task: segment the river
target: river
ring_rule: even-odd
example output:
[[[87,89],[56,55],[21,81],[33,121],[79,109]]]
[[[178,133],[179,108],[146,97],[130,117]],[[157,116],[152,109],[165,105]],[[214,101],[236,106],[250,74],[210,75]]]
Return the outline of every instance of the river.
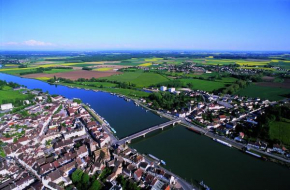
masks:
[[[267,189],[290,189],[290,170],[280,165],[270,162],[265,162],[243,153],[233,148],[230,148],[215,142],[209,138],[195,134],[184,127],[178,125],[173,128],[168,129],[161,132],[155,132],[149,135],[145,138],[134,141],[131,146],[142,153],[150,153],[163,160],[167,163],[166,168],[189,181],[202,180],[214,190],[221,189],[219,190],[231,189],[235,190],[244,189],[266,190]],[[133,133],[157,124],[165,122],[167,120],[136,106],[131,102],[127,102],[122,99],[104,92],[96,92],[89,90],[75,89],[57,85],[51,85],[37,80],[22,78],[0,73],[0,79],[19,83],[26,86],[31,89],[40,87],[43,91],[47,91],[51,94],[59,94],[69,98],[80,98],[85,103],[89,103],[93,109],[106,119],[117,132],[117,136],[121,138]]]

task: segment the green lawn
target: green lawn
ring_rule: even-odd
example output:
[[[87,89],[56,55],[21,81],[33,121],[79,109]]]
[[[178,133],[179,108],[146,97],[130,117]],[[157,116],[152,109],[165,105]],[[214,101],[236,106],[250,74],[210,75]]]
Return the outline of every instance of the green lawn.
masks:
[[[3,100],[7,100],[10,101],[8,100],[14,101],[15,99],[19,99],[24,100],[28,98],[28,95],[23,94],[19,91],[15,91],[10,87],[6,86],[1,90],[0,91],[0,104],[4,103],[3,102]]]
[[[271,123],[270,125],[269,134],[271,139],[277,139],[281,141],[284,144],[289,146],[290,144],[290,120],[286,120],[286,119],[283,121],[276,121]]]
[[[183,84],[186,84],[191,83],[193,86],[192,90],[193,89],[198,90],[202,90],[206,91],[211,92],[214,90],[216,90],[224,87],[225,85],[225,83],[223,82],[210,81],[198,79],[181,79],[179,80],[185,83]]]
[[[147,87],[151,85],[157,84],[163,82],[169,81],[170,80],[160,74],[152,73],[134,72],[127,72],[120,75],[115,75],[108,77],[104,77],[107,79],[111,81],[125,82],[129,82],[135,84],[136,84],[137,87]]]
[[[276,100],[280,100],[286,97],[281,96],[290,93],[290,89],[283,88],[271,87],[260,86],[255,84],[252,84],[247,87],[237,92],[236,94],[243,96],[254,97],[258,97],[263,99]]]
[[[44,71],[44,73],[50,74],[57,73],[70,72],[74,70],[72,69],[53,69],[49,71]]]

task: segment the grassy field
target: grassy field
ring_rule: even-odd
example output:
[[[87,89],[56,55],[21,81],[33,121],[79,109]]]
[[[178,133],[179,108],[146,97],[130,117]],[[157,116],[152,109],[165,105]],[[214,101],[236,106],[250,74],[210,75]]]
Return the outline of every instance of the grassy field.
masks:
[[[73,71],[73,69],[53,69],[49,71],[44,71],[44,73],[51,74],[56,73],[60,73]]]
[[[108,67],[105,67],[101,68],[93,69],[96,71],[109,71],[113,69],[113,68]]]
[[[146,87],[155,84],[156,84],[170,80],[159,74],[153,73],[135,72],[127,72],[125,73],[120,75],[116,75],[108,77],[105,78],[111,81],[125,82],[129,82],[135,84],[136,84],[137,87]]]
[[[15,91],[10,87],[6,86],[1,90],[0,91],[0,104],[2,104],[3,100],[13,100],[18,99],[23,100],[27,99],[28,96],[24,94],[23,94],[19,91]]]
[[[247,87],[237,92],[238,95],[252,97],[258,97],[263,99],[276,100],[280,100],[284,98],[283,95],[290,93],[290,89],[283,88],[269,87],[261,86],[253,84],[252,84]]]
[[[276,139],[280,140],[283,144],[290,145],[290,120],[286,120],[286,119],[283,121],[276,121],[271,123],[270,125],[269,134],[271,139]]]
[[[216,90],[224,87],[225,85],[225,83],[223,82],[210,81],[198,79],[180,79],[180,81],[181,81],[185,84],[191,83],[193,85],[192,89],[198,90],[202,90],[206,91],[211,92],[214,90]]]

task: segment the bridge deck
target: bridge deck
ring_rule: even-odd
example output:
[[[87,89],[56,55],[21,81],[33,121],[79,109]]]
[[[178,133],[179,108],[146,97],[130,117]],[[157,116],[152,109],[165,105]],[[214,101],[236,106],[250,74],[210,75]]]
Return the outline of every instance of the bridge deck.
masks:
[[[181,119],[175,119],[170,121],[169,121],[162,124],[157,125],[144,130],[136,133],[124,138],[119,140],[118,143],[119,144],[123,144],[128,141],[130,141],[141,136],[147,135],[146,134],[151,132],[165,127],[174,124],[172,123],[181,122]]]

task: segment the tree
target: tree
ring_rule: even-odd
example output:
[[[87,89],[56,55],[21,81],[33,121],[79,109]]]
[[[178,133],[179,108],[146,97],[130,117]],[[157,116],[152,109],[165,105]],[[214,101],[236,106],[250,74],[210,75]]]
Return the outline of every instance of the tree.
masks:
[[[81,181],[83,173],[83,171],[79,169],[78,169],[74,171],[72,175],[72,179],[73,183],[77,183]]]
[[[82,176],[82,184],[83,184],[85,188],[87,188],[89,180],[90,179],[88,174],[86,173],[85,172]]]
[[[100,182],[97,180],[95,180],[92,185],[89,189],[90,190],[100,190],[102,186]]]

